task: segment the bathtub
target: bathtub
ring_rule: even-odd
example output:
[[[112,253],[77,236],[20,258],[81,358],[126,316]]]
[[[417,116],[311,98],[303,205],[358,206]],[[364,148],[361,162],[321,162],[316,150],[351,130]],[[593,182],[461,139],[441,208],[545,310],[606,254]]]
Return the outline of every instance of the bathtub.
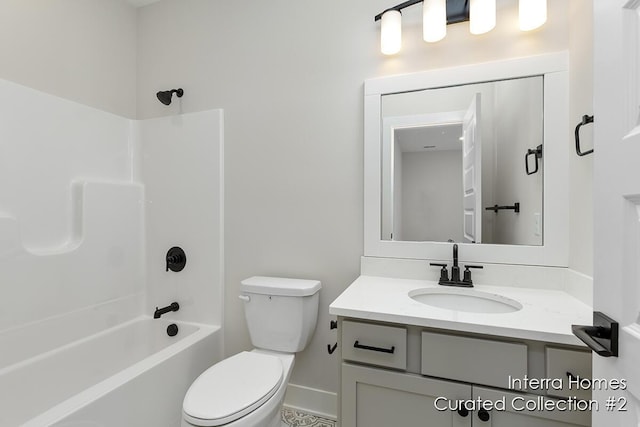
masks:
[[[50,334],[40,334],[45,345],[34,343],[19,346],[30,350],[27,354],[22,354],[6,344],[15,342],[19,333],[0,335],[0,349],[5,365],[0,365],[0,427],[42,427],[46,426],[67,427],[148,427],[174,427],[180,425],[183,396],[193,380],[208,367],[222,358],[221,332],[219,327],[158,319],[141,316],[77,340],[76,329],[88,328],[85,323],[60,330],[62,346],[53,346]],[[177,323],[179,330],[176,336],[167,336],[167,325]],[[38,336],[32,331],[26,331],[24,336]]]

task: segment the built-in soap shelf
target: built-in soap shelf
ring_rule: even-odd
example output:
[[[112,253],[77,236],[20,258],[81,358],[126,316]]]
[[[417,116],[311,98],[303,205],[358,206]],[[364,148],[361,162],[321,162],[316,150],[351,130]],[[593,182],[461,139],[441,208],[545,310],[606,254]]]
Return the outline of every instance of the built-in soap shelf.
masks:
[[[72,206],[70,218],[71,226],[69,236],[61,244],[53,246],[44,246],[26,245],[21,237],[21,221],[12,214],[0,212],[0,257],[7,257],[28,254],[35,256],[53,256],[71,253],[78,250],[88,238],[99,242],[106,234],[110,235],[121,226],[140,222],[142,217],[144,194],[144,188],[141,184],[133,182],[99,181],[78,179],[71,182],[71,202]]]

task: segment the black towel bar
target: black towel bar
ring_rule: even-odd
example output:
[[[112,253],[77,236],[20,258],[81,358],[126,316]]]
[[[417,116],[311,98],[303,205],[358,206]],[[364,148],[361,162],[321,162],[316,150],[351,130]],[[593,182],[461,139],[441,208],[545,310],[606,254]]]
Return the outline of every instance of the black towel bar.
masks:
[[[491,207],[486,207],[485,210],[491,210],[495,212],[496,214],[500,210],[514,210],[515,214],[520,212],[520,204],[521,203],[517,202],[513,204],[515,205],[509,206],[501,206],[497,205],[497,204]]]

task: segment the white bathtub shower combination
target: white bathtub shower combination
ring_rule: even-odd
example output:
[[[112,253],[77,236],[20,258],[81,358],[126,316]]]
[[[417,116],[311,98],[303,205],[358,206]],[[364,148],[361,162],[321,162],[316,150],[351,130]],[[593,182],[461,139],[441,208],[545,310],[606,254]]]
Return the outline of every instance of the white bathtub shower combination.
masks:
[[[188,387],[200,373],[223,357],[221,331],[223,291],[222,272],[222,111],[216,110],[141,121],[131,120],[0,80],[0,181],[9,183],[0,195],[0,267],[2,271],[0,307],[0,427],[90,426],[119,427],[174,427],[180,424],[182,401]],[[187,252],[187,266],[181,273],[165,272],[165,255],[170,246],[181,245]],[[152,320],[154,306],[164,306],[178,300],[181,310]],[[178,324],[178,335],[169,337],[166,329],[170,323]]]
[[[176,336],[170,337],[166,330],[171,321],[143,316],[103,329],[109,321],[108,310],[90,309],[63,319],[54,319],[0,334],[0,346],[3,350],[0,362],[0,427],[23,426],[41,427],[46,426],[174,426],[180,424],[182,399],[192,380],[221,356],[220,332],[218,327],[176,321],[179,331]],[[13,345],[17,336],[30,337],[56,335],[60,343],[67,342],[56,348],[35,345],[18,348]],[[96,329],[95,334],[80,336],[89,329]]]

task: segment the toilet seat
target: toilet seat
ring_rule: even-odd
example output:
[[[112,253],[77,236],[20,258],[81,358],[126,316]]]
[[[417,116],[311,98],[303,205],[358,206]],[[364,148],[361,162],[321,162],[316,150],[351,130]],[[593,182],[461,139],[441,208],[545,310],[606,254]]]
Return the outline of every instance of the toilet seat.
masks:
[[[238,419],[253,411],[262,405],[274,395],[282,381],[284,371],[281,360],[276,356],[252,352],[242,352],[212,366],[199,376],[188,390],[183,403],[183,412],[186,420],[193,425],[202,426],[217,426],[229,423]]]

